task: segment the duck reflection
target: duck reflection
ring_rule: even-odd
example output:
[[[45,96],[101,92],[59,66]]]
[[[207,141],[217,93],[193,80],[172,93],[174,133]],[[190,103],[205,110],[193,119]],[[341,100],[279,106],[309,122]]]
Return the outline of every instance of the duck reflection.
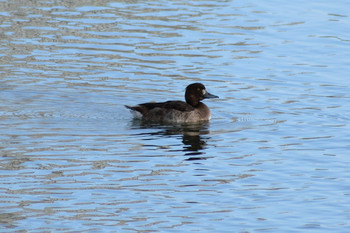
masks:
[[[154,129],[158,130],[146,134],[157,136],[161,136],[182,135],[183,151],[185,156],[187,156],[186,160],[204,160],[209,157],[204,156],[205,152],[206,145],[206,141],[210,139],[209,134],[210,133],[209,128],[209,122],[205,122],[188,124],[169,124],[165,125],[159,124],[152,124],[137,120],[134,120],[132,124],[133,128]]]
[[[209,135],[210,132],[208,128],[208,123],[206,122],[207,123],[193,125],[189,125],[184,127],[183,135],[182,137],[182,141],[184,145],[183,148],[183,152],[184,150],[186,156],[190,156],[186,160],[200,160],[207,159],[207,157],[201,156],[204,154],[204,150],[206,146],[206,141],[210,138]]]

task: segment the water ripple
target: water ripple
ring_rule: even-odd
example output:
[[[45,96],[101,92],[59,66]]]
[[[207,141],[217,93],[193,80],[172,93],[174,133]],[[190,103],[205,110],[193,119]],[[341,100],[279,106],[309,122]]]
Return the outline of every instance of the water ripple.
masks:
[[[166,231],[187,232],[227,232],[288,231],[347,232],[349,227],[348,175],[349,119],[348,38],[348,19],[349,5],[346,1],[328,2],[315,2],[295,1],[291,4],[283,2],[191,1],[160,1],[154,2],[132,1],[96,1],[33,1],[14,2],[0,1],[0,133],[0,227],[2,232],[35,231],[162,232]],[[149,124],[135,120],[123,105],[183,98],[184,89],[190,82],[203,82],[210,91],[221,98],[206,101],[212,112],[211,123],[191,125],[169,125]]]

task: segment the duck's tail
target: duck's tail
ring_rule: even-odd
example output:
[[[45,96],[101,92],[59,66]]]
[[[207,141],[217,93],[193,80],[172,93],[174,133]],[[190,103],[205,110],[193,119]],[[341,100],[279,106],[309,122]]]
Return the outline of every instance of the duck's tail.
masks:
[[[135,110],[133,109],[134,107],[126,105],[124,105],[125,107],[131,110]]]
[[[139,105],[135,106],[131,106],[125,105],[125,107],[133,111],[132,112],[132,113],[135,118],[142,118],[143,113],[144,109],[140,106]]]
[[[146,109],[143,107],[139,105],[135,106],[131,106],[125,105],[125,107],[131,110],[136,111],[142,114],[144,114],[147,109]]]

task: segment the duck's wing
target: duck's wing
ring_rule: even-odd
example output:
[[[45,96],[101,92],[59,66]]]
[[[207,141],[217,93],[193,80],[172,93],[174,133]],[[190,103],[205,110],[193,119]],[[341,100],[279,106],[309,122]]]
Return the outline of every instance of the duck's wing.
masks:
[[[172,109],[173,109],[184,112],[193,110],[195,108],[185,102],[181,101],[167,101],[165,102],[161,102],[155,103],[157,102],[152,103],[152,102],[140,104],[135,106],[130,106],[126,105],[124,106],[132,110],[140,112],[141,114],[145,114],[151,110],[155,108]]]
[[[189,111],[195,110],[193,109],[195,108],[185,102],[181,101],[166,101],[168,102],[164,102],[162,107],[168,109],[173,109],[184,112]]]

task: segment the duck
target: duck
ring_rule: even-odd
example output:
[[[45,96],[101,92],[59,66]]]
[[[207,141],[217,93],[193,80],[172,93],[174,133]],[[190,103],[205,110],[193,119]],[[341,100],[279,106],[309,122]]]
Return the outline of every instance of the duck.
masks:
[[[205,86],[201,83],[192,83],[186,87],[185,96],[185,101],[174,100],[163,102],[151,102],[139,104],[135,106],[131,106],[125,105],[125,107],[133,111],[141,114],[141,118],[143,121],[152,122],[185,123],[198,122],[209,121],[211,118],[211,113],[209,108],[205,104],[201,102],[203,99],[218,98],[218,96],[211,94],[206,90]]]

